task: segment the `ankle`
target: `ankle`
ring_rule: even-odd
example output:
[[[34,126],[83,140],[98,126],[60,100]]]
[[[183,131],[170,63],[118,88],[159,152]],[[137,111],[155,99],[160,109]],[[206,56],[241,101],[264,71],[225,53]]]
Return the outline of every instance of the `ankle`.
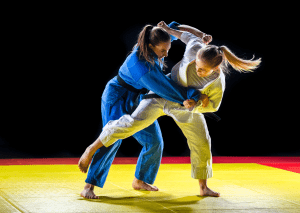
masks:
[[[208,188],[207,185],[207,181],[205,179],[203,180],[200,179],[199,182],[200,189],[202,189],[203,190]]]
[[[208,189],[209,188],[205,185],[198,185],[200,186],[200,190],[202,190],[203,191]]]
[[[84,187],[84,189],[88,189],[93,190],[94,189],[94,185],[90,184],[87,183]]]
[[[133,182],[137,183],[142,182],[144,181],[138,180],[135,176]]]

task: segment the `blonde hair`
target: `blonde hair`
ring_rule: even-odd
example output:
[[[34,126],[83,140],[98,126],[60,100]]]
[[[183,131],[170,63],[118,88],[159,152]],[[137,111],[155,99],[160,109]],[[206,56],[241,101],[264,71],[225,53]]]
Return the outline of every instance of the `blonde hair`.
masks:
[[[261,62],[261,58],[254,60],[252,59],[248,60],[242,59],[238,57],[233,53],[232,53],[228,47],[224,46],[219,47],[214,45],[208,45],[202,49],[197,53],[201,54],[198,56],[204,61],[209,64],[212,68],[213,69],[218,66],[221,65],[221,67],[225,73],[229,73],[228,64],[230,64],[236,71],[241,72],[251,72],[259,66]]]

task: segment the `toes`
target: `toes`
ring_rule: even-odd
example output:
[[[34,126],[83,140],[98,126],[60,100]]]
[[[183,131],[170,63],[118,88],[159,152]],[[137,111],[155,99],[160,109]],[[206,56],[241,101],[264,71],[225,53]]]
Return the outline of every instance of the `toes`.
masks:
[[[158,191],[158,188],[155,186],[149,186],[151,189],[151,191]]]
[[[158,188],[156,186],[152,186],[147,184],[146,185],[145,189],[149,191],[158,191]]]

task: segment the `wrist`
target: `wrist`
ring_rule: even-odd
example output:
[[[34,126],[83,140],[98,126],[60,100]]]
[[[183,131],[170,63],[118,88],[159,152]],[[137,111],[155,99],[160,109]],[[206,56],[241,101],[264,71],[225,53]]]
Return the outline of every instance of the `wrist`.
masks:
[[[168,25],[169,28],[177,30],[180,30],[178,27],[180,24],[174,21],[172,22]]]

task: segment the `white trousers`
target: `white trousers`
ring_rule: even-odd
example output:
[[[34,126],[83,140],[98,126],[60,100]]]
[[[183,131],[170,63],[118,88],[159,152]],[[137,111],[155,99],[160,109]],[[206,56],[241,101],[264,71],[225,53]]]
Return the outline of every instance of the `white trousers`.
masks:
[[[108,147],[119,139],[124,139],[147,127],[153,123],[158,117],[167,115],[172,117],[180,128],[187,139],[188,145],[190,150],[192,178],[199,179],[207,179],[212,177],[212,165],[211,142],[206,122],[203,114],[190,112],[189,110],[177,103],[171,102],[161,98],[155,98],[153,99],[148,99],[142,100],[132,115],[124,115],[119,120],[109,121],[100,135],[100,139],[105,146]]]

